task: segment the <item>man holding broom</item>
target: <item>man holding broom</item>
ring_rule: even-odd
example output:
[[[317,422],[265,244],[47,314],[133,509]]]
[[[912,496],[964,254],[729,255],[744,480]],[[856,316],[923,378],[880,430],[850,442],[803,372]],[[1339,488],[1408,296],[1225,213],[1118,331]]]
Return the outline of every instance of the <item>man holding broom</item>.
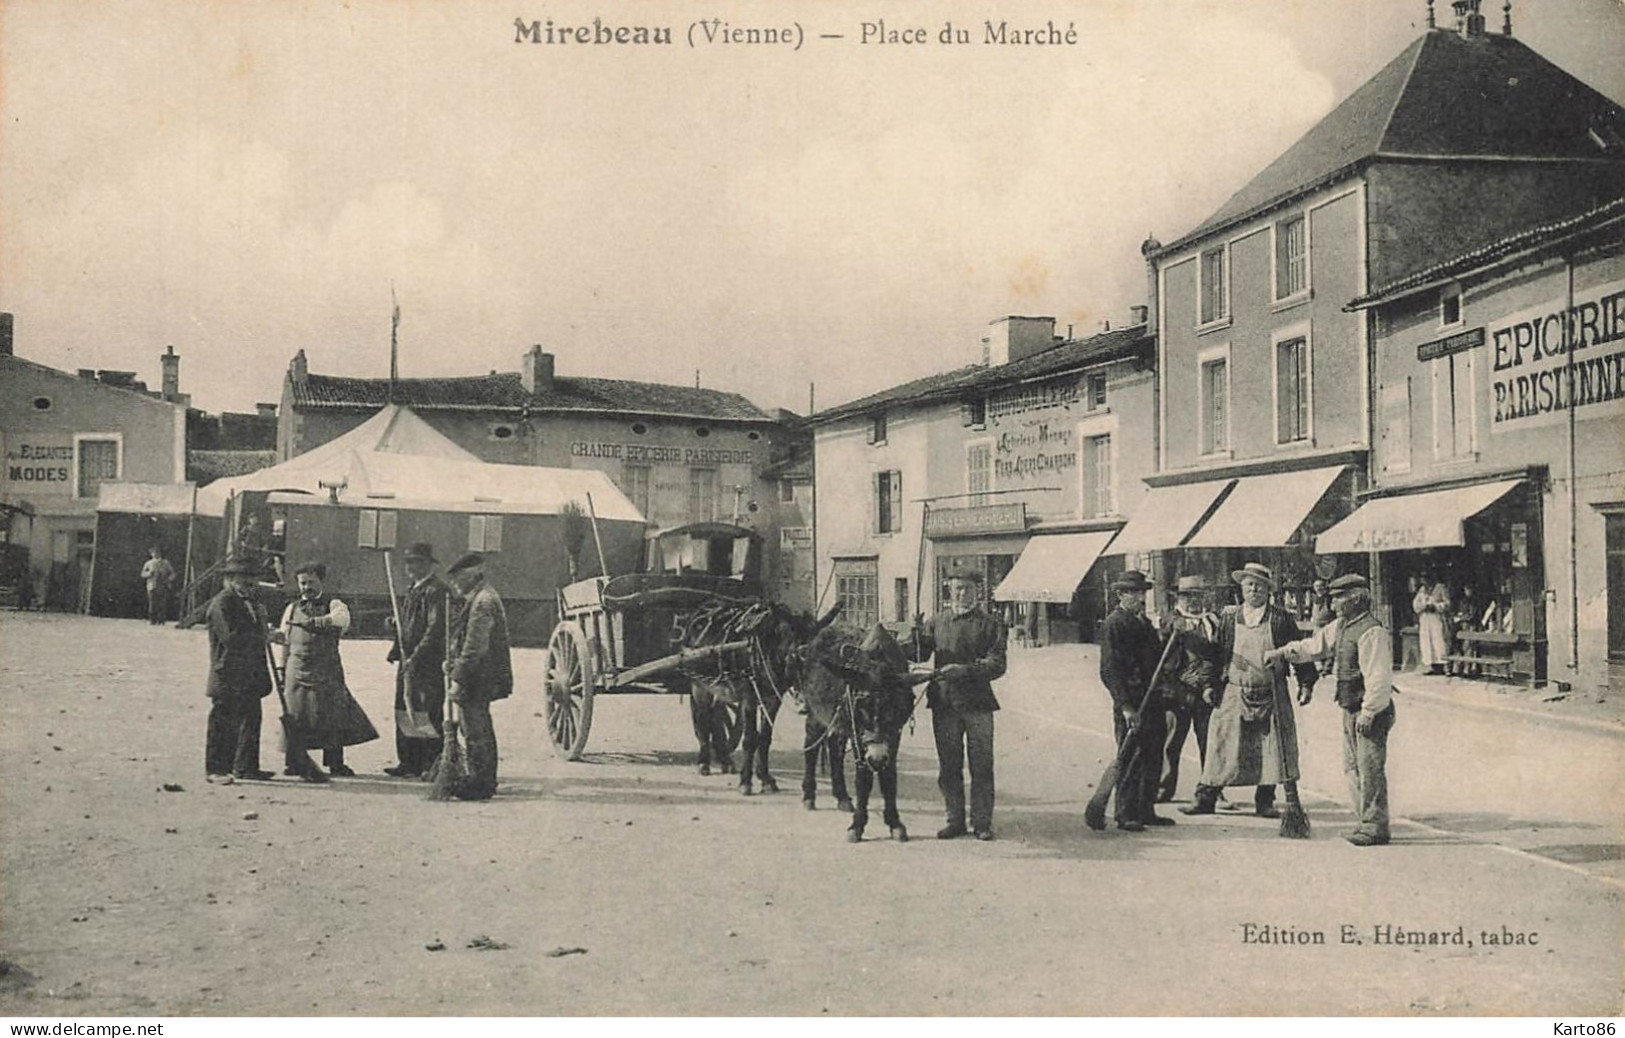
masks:
[[[1336,702],[1343,708],[1343,765],[1360,823],[1345,839],[1359,847],[1385,845],[1390,839],[1385,765],[1388,734],[1394,724],[1391,643],[1389,634],[1370,613],[1370,591],[1367,579],[1355,573],[1333,579],[1329,586],[1335,618],[1309,638],[1291,642],[1279,648],[1272,657],[1297,663],[1327,659],[1331,660]]]
[[[1295,720],[1284,667],[1273,650],[1299,637],[1294,618],[1269,600],[1276,587],[1272,571],[1261,563],[1249,562],[1231,575],[1242,591],[1242,605],[1225,613],[1220,625],[1217,656],[1219,667],[1216,686],[1203,695],[1213,702],[1206,759],[1194,803],[1180,809],[1185,815],[1213,814],[1221,790],[1227,786],[1255,786],[1255,814],[1266,819],[1282,817],[1275,803],[1277,783],[1288,783],[1290,809],[1299,816],[1302,808],[1293,803],[1299,771]],[[1296,668],[1299,706],[1309,702],[1318,671],[1313,664],[1299,664]],[[1284,826],[1283,835],[1300,835]]]
[[[448,729],[459,726],[467,742],[467,775],[456,783],[451,794],[466,801],[491,799],[497,784],[498,749],[489,704],[512,695],[513,679],[508,628],[501,596],[484,580],[484,556],[473,551],[457,559],[447,571],[448,580],[467,604],[455,613],[444,667],[448,679],[447,698],[454,705],[455,721],[448,719]]]
[[[1145,615],[1145,593],[1154,585],[1138,570],[1126,570],[1110,584],[1119,602],[1101,624],[1099,673],[1113,700],[1114,735],[1121,754],[1126,740],[1134,742],[1117,774],[1115,819],[1118,830],[1141,833],[1149,826],[1171,826],[1174,820],[1155,814],[1154,807],[1166,734],[1166,718],[1156,690],[1151,687],[1163,650],[1156,630]],[[1103,799],[1098,817],[1092,808],[1086,815],[1086,824],[1095,829],[1104,828]]]
[[[400,600],[399,628],[387,659],[398,664],[395,695],[397,765],[383,769],[386,775],[405,778],[421,777],[429,770],[441,751],[445,680],[443,669],[446,652],[447,611],[450,607],[451,588],[435,574],[436,560],[431,543],[419,542],[408,546],[402,559],[410,585]]]

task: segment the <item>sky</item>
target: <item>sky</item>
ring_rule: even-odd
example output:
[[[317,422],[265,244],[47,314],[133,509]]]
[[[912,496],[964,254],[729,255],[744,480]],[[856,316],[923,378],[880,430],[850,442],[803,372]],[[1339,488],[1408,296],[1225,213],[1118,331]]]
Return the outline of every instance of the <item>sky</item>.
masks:
[[[315,373],[387,376],[392,290],[400,302],[399,357],[403,377],[514,371],[533,342],[556,354],[558,374],[694,384],[740,392],[763,408],[827,406],[976,359],[986,324],[1005,314],[1046,314],[1081,336],[1147,300],[1140,241],[1184,234],[1424,30],[1424,0],[888,0],[668,0],[496,4],[474,0],[0,0],[0,310],[15,314],[17,354],[54,367],[132,370],[155,386],[166,345],[181,353],[182,388],[206,411],[241,410],[279,398],[286,365],[300,348]],[[1614,100],[1625,98],[1623,0],[1516,0],[1513,34]],[[515,17],[546,24],[672,27],[672,46],[516,43]],[[739,28],[799,27],[801,47],[686,42],[700,18]],[[984,20],[1076,31],[1075,45],[985,45]],[[863,42],[883,22],[886,30],[924,29],[929,43]],[[937,42],[946,22],[971,31],[969,45]],[[1484,0],[1490,30],[1502,25],[1499,0]]]

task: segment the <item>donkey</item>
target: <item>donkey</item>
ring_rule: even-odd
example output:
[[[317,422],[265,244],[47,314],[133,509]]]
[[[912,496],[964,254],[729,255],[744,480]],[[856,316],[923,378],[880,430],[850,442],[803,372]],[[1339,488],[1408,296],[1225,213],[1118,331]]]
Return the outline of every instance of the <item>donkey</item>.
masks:
[[[897,812],[897,759],[902,728],[912,715],[914,699],[907,657],[893,636],[878,623],[867,634],[850,625],[835,624],[818,631],[804,649],[798,690],[809,711],[809,719],[852,740],[856,769],[856,804],[846,840],[860,843],[868,821],[868,803],[877,777],[883,800],[883,818],[893,840],[906,843],[909,835]]]

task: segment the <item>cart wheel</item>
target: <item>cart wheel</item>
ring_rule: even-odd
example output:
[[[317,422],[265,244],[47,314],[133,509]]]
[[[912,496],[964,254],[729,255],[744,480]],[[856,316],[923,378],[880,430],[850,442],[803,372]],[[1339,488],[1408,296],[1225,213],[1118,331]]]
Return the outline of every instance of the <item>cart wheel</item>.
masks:
[[[722,713],[723,728],[727,746],[730,753],[737,752],[742,742],[743,726],[741,719],[741,709],[739,705],[725,702],[718,702],[718,706]]]
[[[563,759],[574,761],[581,758],[589,735],[596,682],[595,669],[585,636],[577,624],[562,621],[555,628],[549,640],[549,653],[546,671],[546,725],[555,753]]]

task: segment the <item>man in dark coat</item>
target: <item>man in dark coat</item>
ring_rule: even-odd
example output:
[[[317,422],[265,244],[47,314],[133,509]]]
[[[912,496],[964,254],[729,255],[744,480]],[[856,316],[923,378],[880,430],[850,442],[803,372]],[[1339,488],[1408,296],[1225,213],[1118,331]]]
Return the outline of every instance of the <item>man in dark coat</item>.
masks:
[[[1165,646],[1172,639],[1159,681],[1163,701],[1171,731],[1166,744],[1165,764],[1156,799],[1158,803],[1172,801],[1177,791],[1181,757],[1188,734],[1194,729],[1201,762],[1206,760],[1208,728],[1212,707],[1203,699],[1203,693],[1214,685],[1216,677],[1216,645],[1220,619],[1206,608],[1206,580],[1199,575],[1185,575],[1178,579],[1174,609],[1160,617],[1159,634]]]
[[[432,766],[443,746],[439,730],[443,720],[444,676],[450,587],[434,573],[437,562],[431,545],[423,541],[409,546],[402,559],[410,585],[400,601],[400,627],[387,659],[398,664],[395,693],[397,765],[383,770],[393,777],[420,777]]]
[[[447,697],[458,705],[467,746],[468,776],[454,792],[465,801],[490,799],[497,785],[498,747],[490,712],[491,702],[509,697],[514,686],[506,612],[499,594],[484,580],[484,556],[471,551],[460,558],[446,571],[452,585],[467,604],[454,614],[451,640],[444,666],[448,679]]]
[[[1179,810],[1192,815],[1213,813],[1220,791],[1227,786],[1255,786],[1255,813],[1262,818],[1279,818],[1275,797],[1277,783],[1299,780],[1298,748],[1292,700],[1288,692],[1285,666],[1279,663],[1274,650],[1300,637],[1293,617],[1270,600],[1277,587],[1271,569],[1253,561],[1231,575],[1242,591],[1242,604],[1226,612],[1221,621],[1218,643],[1218,671],[1215,686],[1205,695],[1215,707],[1210,722],[1208,751],[1194,803]],[[1296,665],[1299,706],[1308,704],[1318,673],[1313,662]]]
[[[936,834],[939,839],[949,839],[972,832],[978,840],[993,840],[992,815],[995,796],[994,767],[994,712],[1000,708],[990,683],[1003,675],[1006,668],[1006,630],[1003,623],[978,605],[982,576],[974,571],[962,571],[949,576],[949,608],[936,613],[927,624],[917,624],[905,635],[904,646],[918,663],[934,658],[936,677],[927,688],[939,765],[939,786],[945,802],[946,825]],[[968,757],[971,799],[967,829],[964,770]]]
[[[1126,738],[1138,742],[1118,774],[1115,817],[1118,830],[1141,833],[1147,826],[1173,825],[1173,820],[1156,814],[1154,808],[1166,735],[1166,719],[1157,689],[1148,690],[1163,649],[1156,630],[1144,613],[1146,592],[1154,585],[1138,570],[1125,570],[1111,585],[1119,602],[1101,624],[1099,674],[1113,700],[1114,735],[1120,748]],[[1104,819],[1088,822],[1093,827],[1104,828]]]
[[[237,779],[270,780],[273,774],[260,769],[261,699],[272,691],[267,654],[268,619],[262,607],[250,596],[257,567],[247,559],[231,558],[222,567],[224,587],[209,603],[206,610],[210,657],[207,695],[213,701],[207,723],[205,766],[207,782],[228,785]]]

